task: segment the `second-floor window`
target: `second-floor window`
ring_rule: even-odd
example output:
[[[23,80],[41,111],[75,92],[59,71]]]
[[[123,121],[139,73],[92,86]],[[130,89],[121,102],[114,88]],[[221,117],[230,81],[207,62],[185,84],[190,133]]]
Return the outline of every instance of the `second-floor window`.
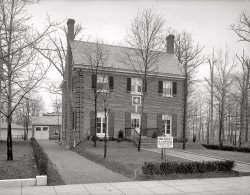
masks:
[[[163,81],[163,96],[170,97],[172,96],[172,82],[170,81]]]
[[[97,90],[103,92],[107,92],[108,90],[109,84],[108,80],[108,76],[104,75],[97,75]]]
[[[131,81],[131,92],[134,93],[142,93],[142,79],[138,78],[132,78]]]

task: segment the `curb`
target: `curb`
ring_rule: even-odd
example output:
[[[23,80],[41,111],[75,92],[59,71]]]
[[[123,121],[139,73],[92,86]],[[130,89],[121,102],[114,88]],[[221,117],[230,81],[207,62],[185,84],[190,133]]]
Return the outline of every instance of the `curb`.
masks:
[[[20,179],[12,179],[0,180],[0,187],[15,187],[32,186],[46,186],[47,184],[47,176],[45,175],[41,175],[43,176],[36,176],[36,178]]]

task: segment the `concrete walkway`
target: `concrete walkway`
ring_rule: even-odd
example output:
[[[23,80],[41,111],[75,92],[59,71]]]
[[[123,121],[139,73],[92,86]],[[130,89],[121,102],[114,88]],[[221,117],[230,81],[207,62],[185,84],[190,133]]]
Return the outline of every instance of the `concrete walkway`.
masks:
[[[129,181],[130,179],[124,176],[107,169],[106,168],[95,163],[65,148],[54,141],[46,140],[39,140],[38,142],[43,148],[45,152],[48,156],[52,162],[52,163],[56,165],[58,172],[65,183],[66,184],[76,184],[97,183],[101,183],[118,182]]]
[[[186,194],[197,195],[203,194],[210,195],[215,195],[219,194],[224,195],[250,195],[250,176],[243,177],[215,178],[192,179],[174,180],[144,181],[132,182],[103,183],[93,184],[76,184],[72,185],[50,186],[40,186],[20,187],[16,187],[0,188],[0,194],[7,195],[40,195],[44,194],[49,195],[87,195],[91,194],[96,195],[117,195],[121,194],[138,195],[138,194],[145,195],[153,195],[160,194],[164,195],[171,194],[188,195]]]
[[[173,149],[166,149],[166,155],[174,156],[176,157],[185,159],[193,161],[210,161],[223,160],[223,159],[216,157],[212,157],[205,155],[193,153],[191,152]],[[240,172],[246,172],[250,173],[250,163],[238,162],[236,162],[236,165],[233,170]],[[161,149],[146,149],[145,147],[145,150],[153,151],[154,152],[161,153]]]

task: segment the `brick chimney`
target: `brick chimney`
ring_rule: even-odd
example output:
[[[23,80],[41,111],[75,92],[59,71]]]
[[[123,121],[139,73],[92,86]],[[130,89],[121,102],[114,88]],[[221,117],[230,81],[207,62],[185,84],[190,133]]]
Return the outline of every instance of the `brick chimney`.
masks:
[[[73,19],[68,19],[67,23],[68,31],[67,38],[70,40],[74,40],[74,28],[75,20]]]
[[[65,69],[66,71],[66,79],[67,83],[66,92],[66,121],[67,119],[66,126],[66,146],[70,148],[71,147],[73,147],[73,141],[74,143],[73,136],[73,119],[74,121],[73,114],[73,105],[72,82],[72,68],[73,62],[72,51],[70,45],[70,41],[73,41],[74,39],[74,26],[75,20],[73,19],[68,19],[67,24],[67,52]]]
[[[171,54],[174,54],[174,43],[175,45],[174,40],[175,36],[171,34],[166,37],[167,45],[167,52]]]

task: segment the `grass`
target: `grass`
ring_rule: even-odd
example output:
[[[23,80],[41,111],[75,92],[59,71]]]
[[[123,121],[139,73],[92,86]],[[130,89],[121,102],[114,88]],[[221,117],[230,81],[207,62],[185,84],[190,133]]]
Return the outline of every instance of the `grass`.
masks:
[[[48,164],[47,180],[48,184],[47,184],[48,186],[63,185],[65,184],[58,172],[56,167],[49,159]]]
[[[0,141],[0,179],[18,179],[31,178],[35,178],[36,176],[36,167],[34,162],[33,159],[32,149],[29,141],[23,142],[25,141],[13,141],[13,161],[7,161],[7,152],[6,141]]]
[[[141,167],[143,162],[156,161],[161,161],[161,155],[157,153],[144,150],[137,152],[136,146],[131,142],[108,142],[107,155],[106,159],[103,158],[104,149],[103,148],[103,142],[97,141],[97,147],[93,147],[93,142],[89,141],[84,141],[78,146],[72,150],[85,157],[99,164],[104,166],[112,171],[120,173],[132,179],[139,180],[147,180],[170,179],[196,178],[219,177],[225,177],[238,176],[239,174],[235,172],[221,173],[192,174],[173,174],[165,176],[145,176],[142,174]],[[166,161],[172,161],[183,162],[188,160],[183,159],[171,156],[167,156]],[[192,147],[193,148],[200,148],[200,146]]]
[[[231,160],[245,162],[250,163],[250,153],[246,153],[229,151],[215,150],[207,149],[201,145],[202,144],[189,142],[186,145],[186,151],[192,152],[195,153],[200,154],[217,157],[219,158],[223,158]],[[177,143],[174,145],[174,149],[178,149],[182,150],[182,145],[181,143]]]

